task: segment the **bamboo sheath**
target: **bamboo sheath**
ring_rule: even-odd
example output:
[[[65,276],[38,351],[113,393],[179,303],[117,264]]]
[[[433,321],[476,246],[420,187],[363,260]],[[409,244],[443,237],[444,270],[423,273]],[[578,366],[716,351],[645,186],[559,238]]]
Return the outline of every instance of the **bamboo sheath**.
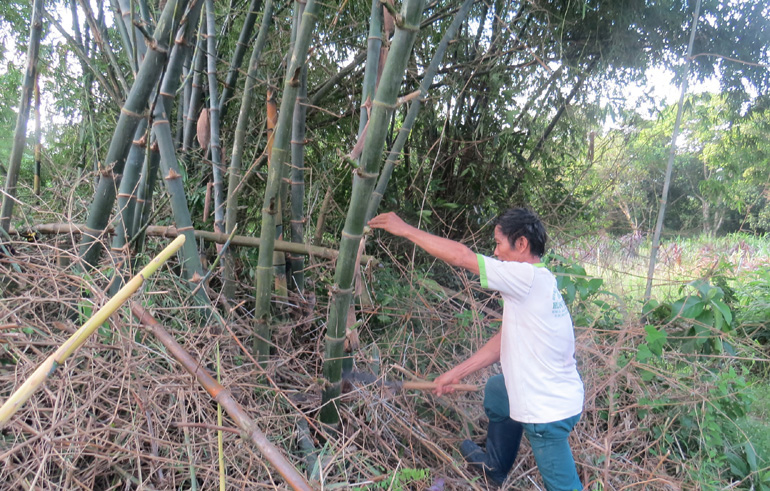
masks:
[[[58,366],[63,364],[69,356],[82,346],[91,334],[99,327],[134,293],[142,286],[146,278],[153,274],[156,270],[181,248],[185,241],[184,236],[179,236],[151,261],[134,277],[111,299],[100,309],[34,371],[30,377],[16,390],[0,408],[0,427],[5,424],[47,379],[55,370]]]
[[[340,251],[330,248],[296,243],[280,240],[275,240],[274,245],[275,250],[297,254],[301,254],[319,258],[333,260],[338,257]],[[82,234],[83,224],[55,223],[53,224],[42,224],[22,229],[11,229],[9,235],[28,236],[36,234]],[[174,238],[179,235],[178,228],[171,226],[148,226],[145,231],[146,236]],[[223,245],[228,239],[228,234],[221,234],[208,231],[194,230],[194,238]],[[235,246],[259,248],[261,244],[261,238],[238,235],[234,235],[229,244]],[[363,255],[359,258],[362,264],[381,263],[374,255]],[[106,228],[106,233],[114,233],[114,229]]]
[[[217,382],[213,376],[178,343],[147,311],[136,302],[131,302],[130,307],[135,316],[145,328],[157,338],[166,348],[171,355],[183,366],[186,371],[196,378],[216,402],[221,405],[242,431],[241,436],[245,439],[251,440],[264,457],[272,464],[293,490],[312,491],[311,485],[284,456],[279,448],[270,441],[227,389]]]

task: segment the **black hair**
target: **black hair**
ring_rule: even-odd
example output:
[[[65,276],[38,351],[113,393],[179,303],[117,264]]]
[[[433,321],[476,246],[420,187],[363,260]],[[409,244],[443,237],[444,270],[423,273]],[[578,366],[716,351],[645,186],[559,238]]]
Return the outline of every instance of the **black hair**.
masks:
[[[508,239],[511,246],[514,246],[517,239],[524,236],[528,241],[530,246],[530,252],[538,257],[542,257],[545,252],[545,245],[548,239],[545,227],[537,215],[532,211],[526,208],[511,208],[500,215],[495,222],[495,226],[501,226],[501,231]]]

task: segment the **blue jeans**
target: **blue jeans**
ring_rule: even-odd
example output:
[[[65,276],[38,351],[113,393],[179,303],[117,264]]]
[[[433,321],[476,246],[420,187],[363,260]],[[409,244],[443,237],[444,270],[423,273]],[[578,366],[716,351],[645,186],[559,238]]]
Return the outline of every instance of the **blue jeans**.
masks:
[[[583,487],[577,474],[574,459],[569,445],[568,438],[571,431],[580,419],[580,414],[555,422],[540,424],[520,423],[530,443],[539,470],[548,491],[565,491],[582,490]],[[504,381],[503,375],[495,375],[488,380],[485,388],[484,409],[490,421],[502,421],[510,417],[508,396]]]

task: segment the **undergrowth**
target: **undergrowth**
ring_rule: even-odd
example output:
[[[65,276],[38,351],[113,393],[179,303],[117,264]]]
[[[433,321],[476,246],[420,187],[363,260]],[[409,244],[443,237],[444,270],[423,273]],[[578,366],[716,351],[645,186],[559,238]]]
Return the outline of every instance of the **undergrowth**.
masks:
[[[578,249],[561,249],[547,259],[576,321],[577,362],[586,387],[584,413],[571,441],[581,477],[588,489],[619,489],[637,486],[653,489],[768,489],[768,451],[767,328],[768,282],[765,249],[747,239],[731,259],[744,258],[740,264],[727,261],[728,241],[709,246],[719,260],[691,266],[663,265],[679,276],[647,305],[598,265],[617,259],[613,275],[632,274],[643,260],[594,254],[595,261],[576,261]],[[139,298],[204,366],[213,369],[215,343],[222,345],[223,382],[282,451],[324,489],[453,489],[484,488],[483,480],[466,470],[456,447],[463,438],[483,440],[486,422],[481,403],[482,391],[437,398],[426,392],[396,392],[379,384],[355,385],[339,399],[344,430],[334,437],[314,424],[320,400],[325,319],[331,263],[314,265],[314,291],[301,298],[279,299],[285,316],[276,331],[274,356],[264,380],[244,346],[251,346],[250,297],[247,289],[239,296],[228,333],[210,324],[201,310],[188,302],[189,289],[176,279],[172,266],[148,284]],[[216,406],[155,340],[125,314],[115,318],[21,410],[14,423],[2,430],[0,479],[10,485],[59,489],[76,487],[109,488],[129,481],[128,487],[189,488],[193,481],[203,490],[217,485]],[[471,277],[430,263],[415,268],[408,255],[365,273],[362,278],[372,303],[358,307],[360,349],[354,355],[354,370],[372,373],[378,380],[431,379],[468,357],[498,329],[502,305]],[[0,259],[0,274],[6,281],[0,300],[0,326],[18,326],[0,330],[0,395],[4,398],[94,307],[87,284],[105,284],[108,276],[85,277],[56,257],[76,258],[61,242],[14,243],[17,260]],[[228,485],[247,488],[282,486],[281,480],[236,434],[225,434]],[[508,482],[512,489],[542,489],[531,452],[525,442]],[[297,450],[300,421],[309,423],[313,459]],[[480,386],[500,368],[493,366],[465,380]],[[695,241],[682,245],[682,251],[705,245]]]

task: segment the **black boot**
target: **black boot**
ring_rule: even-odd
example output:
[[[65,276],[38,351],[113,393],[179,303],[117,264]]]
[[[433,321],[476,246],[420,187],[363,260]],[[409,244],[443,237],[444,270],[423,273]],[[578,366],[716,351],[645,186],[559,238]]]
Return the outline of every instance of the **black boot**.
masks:
[[[464,458],[474,467],[481,470],[489,480],[500,486],[503,484],[509,471],[512,467],[517,455],[523,430],[521,424],[510,419],[500,422],[489,422],[485,451],[470,440],[463,441],[460,446],[460,451]]]

